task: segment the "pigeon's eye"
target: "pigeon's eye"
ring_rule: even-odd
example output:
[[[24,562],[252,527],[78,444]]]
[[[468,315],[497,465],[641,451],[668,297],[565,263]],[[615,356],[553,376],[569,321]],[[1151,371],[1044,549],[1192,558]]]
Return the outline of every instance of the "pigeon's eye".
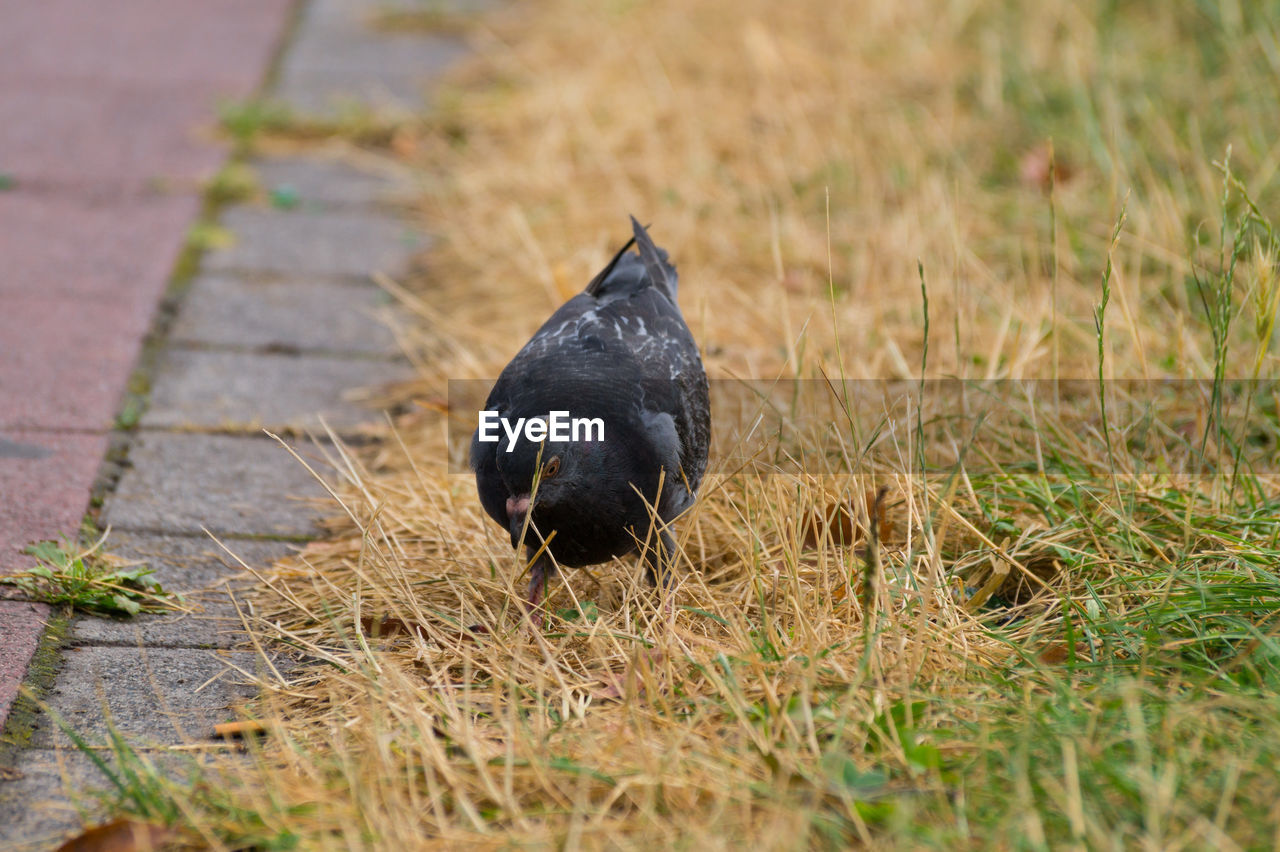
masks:
[[[545,479],[554,477],[560,471],[560,460],[558,456],[554,456],[548,460],[544,466],[541,476]]]

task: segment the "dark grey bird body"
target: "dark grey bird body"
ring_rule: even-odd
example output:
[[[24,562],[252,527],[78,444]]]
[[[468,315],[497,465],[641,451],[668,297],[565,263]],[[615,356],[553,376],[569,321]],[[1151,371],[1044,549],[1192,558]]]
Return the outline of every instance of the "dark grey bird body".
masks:
[[[548,541],[545,552],[531,567],[529,604],[538,605],[546,577],[556,564],[576,567],[598,563],[633,552],[645,543],[649,579],[654,582],[664,575],[674,545],[665,525],[691,506],[706,468],[710,431],[708,387],[697,346],[678,308],[676,270],[633,217],[634,237],[581,293],[559,308],[503,370],[485,406],[512,424],[520,418],[545,418],[553,411],[567,412],[571,418],[600,419],[604,440],[532,441],[520,436],[508,452],[508,439],[482,443],[478,429],[470,453],[481,503],[491,517],[509,531],[514,547],[523,541],[531,557]],[[627,251],[634,242],[639,254]]]

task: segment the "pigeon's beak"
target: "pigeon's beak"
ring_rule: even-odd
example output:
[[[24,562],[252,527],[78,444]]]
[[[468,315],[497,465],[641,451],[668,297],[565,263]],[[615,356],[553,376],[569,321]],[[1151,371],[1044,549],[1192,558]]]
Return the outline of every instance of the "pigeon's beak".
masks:
[[[525,518],[528,512],[530,504],[530,498],[528,494],[510,497],[506,500],[506,509],[509,520],[509,528],[513,547],[518,547],[520,542],[521,534],[525,525]]]

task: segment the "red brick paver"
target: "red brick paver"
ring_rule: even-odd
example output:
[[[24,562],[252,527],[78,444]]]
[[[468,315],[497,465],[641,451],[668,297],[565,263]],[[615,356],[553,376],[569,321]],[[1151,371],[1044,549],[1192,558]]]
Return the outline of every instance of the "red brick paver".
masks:
[[[0,5],[4,13],[0,36],[0,79],[69,81],[97,88],[102,86],[148,88],[218,87],[229,97],[244,97],[260,83],[274,45],[283,33],[283,15],[289,4],[286,0],[51,0],[4,0]]]
[[[17,601],[0,601],[0,705],[7,709],[16,697],[30,660],[36,649],[45,627],[50,610],[47,605]]]
[[[0,282],[0,304],[6,304],[11,296],[58,295],[71,296],[99,304],[121,302],[135,306],[142,317],[150,315],[165,286],[185,233],[199,209],[199,200],[192,194],[156,197],[121,196],[112,190],[90,196],[89,191],[47,195],[19,190],[0,193],[0,258],[3,265]],[[5,158],[0,144],[0,163]]]
[[[0,428],[30,427],[50,429],[102,430],[110,427],[130,370],[137,358],[139,342],[148,328],[147,316],[127,304],[114,302],[98,303],[71,295],[4,296],[5,311],[0,316],[0,386],[4,404],[0,411]]]
[[[0,150],[4,169],[24,186],[49,187],[103,183],[122,191],[140,191],[175,184],[186,190],[198,189],[198,182],[212,176],[226,155],[214,139],[213,90],[189,92],[173,90],[158,91],[103,88],[96,92],[79,83],[0,80]],[[41,115],[39,122],[31,122],[32,115]]]
[[[35,541],[55,538],[58,534],[75,535],[86,509],[91,487],[107,445],[105,433],[65,434],[40,431],[0,430],[0,494],[4,494],[4,503],[0,507],[0,572],[30,565],[31,560],[20,552],[25,546]]]
[[[262,78],[286,22],[291,0],[111,0],[0,0],[0,175],[15,188],[0,190],[0,573],[27,563],[20,550],[33,541],[77,533],[107,442],[107,431],[184,237],[197,212],[199,186],[227,156],[215,133],[219,100],[251,96]],[[39,638],[47,608],[19,602],[0,602],[0,721],[2,725]]]

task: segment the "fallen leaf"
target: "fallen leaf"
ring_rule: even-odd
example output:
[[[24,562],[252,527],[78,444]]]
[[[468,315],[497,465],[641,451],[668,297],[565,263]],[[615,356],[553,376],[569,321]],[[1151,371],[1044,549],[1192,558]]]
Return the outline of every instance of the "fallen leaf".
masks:
[[[802,528],[802,544],[805,549],[816,549],[822,541],[831,546],[840,547],[852,546],[862,538],[862,530],[857,521],[853,507],[849,502],[835,502],[828,505],[824,511],[815,510],[811,511]],[[869,489],[865,495],[866,517],[875,516],[881,542],[892,540],[897,526],[890,517],[885,501],[877,501],[877,492]]]
[[[1043,663],[1051,665],[1055,665],[1065,662],[1069,657],[1069,650],[1065,644],[1055,643],[1043,649],[1038,655],[1038,660]]]
[[[215,737],[226,739],[240,739],[249,734],[265,734],[267,730],[265,722],[254,720],[241,721],[225,723],[215,725],[214,730]]]
[[[856,525],[851,507],[843,503],[829,504],[823,512],[816,509],[811,511],[803,530],[803,548],[808,549],[815,549],[822,543],[837,547],[853,545],[860,537],[860,531]]]
[[[398,155],[404,157],[411,157],[419,151],[419,145],[417,135],[410,130],[401,128],[393,132],[389,141],[389,147]]]
[[[1058,665],[1067,661],[1071,656],[1071,650],[1067,644],[1062,642],[1054,642],[1043,648],[1037,655],[1039,662],[1048,665]],[[1077,660],[1087,661],[1091,659],[1090,649],[1086,643],[1076,643],[1074,655]]]
[[[122,818],[90,829],[80,835],[70,839],[58,847],[57,852],[146,852],[159,849],[176,837],[176,831],[160,825]]]

